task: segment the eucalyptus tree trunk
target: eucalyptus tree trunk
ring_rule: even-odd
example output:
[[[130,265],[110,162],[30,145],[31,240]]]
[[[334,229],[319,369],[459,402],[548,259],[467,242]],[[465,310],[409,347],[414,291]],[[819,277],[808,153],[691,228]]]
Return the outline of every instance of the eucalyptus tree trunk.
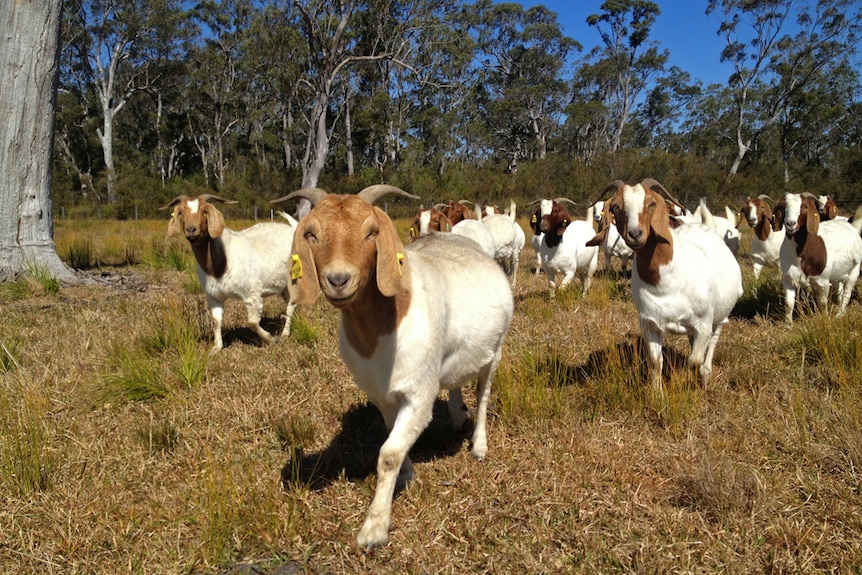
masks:
[[[62,4],[60,0],[17,0],[0,2],[0,118],[4,118],[0,130],[0,247],[0,281],[9,280],[34,267],[48,271],[61,281],[72,281],[76,278],[57,256],[53,238],[51,191],[51,168],[59,54],[59,35]]]

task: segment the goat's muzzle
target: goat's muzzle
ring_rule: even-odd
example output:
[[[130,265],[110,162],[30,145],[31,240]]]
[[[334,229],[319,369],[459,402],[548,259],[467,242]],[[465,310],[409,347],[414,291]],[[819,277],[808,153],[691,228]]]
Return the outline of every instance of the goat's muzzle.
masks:
[[[358,274],[345,270],[333,270],[327,272],[323,275],[322,290],[325,296],[333,306],[338,308],[343,307],[351,302],[357,292],[359,283],[358,278]]]
[[[624,241],[631,249],[635,250],[643,246],[646,241],[645,235],[642,229],[638,228],[633,228],[629,229],[626,229],[626,233],[623,236]]]

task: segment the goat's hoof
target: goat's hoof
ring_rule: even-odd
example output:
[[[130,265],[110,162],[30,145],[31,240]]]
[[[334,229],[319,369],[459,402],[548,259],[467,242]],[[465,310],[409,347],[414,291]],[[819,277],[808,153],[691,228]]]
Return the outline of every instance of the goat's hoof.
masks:
[[[389,537],[388,530],[379,525],[371,524],[367,519],[356,539],[358,546],[366,550],[370,550],[377,547],[381,547],[385,545],[389,542]]]

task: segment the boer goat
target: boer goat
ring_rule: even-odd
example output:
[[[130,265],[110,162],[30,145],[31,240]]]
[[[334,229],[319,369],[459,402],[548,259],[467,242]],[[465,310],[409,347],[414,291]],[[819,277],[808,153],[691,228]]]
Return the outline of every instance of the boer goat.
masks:
[[[459,388],[477,377],[477,410],[471,452],[478,461],[487,455],[486,420],[491,381],[501,358],[503,342],[514,313],[513,295],[505,275],[495,261],[481,253],[474,242],[454,234],[431,234],[404,247],[390,218],[372,203],[381,196],[391,193],[416,198],[393,186],[376,184],[354,195],[329,195],[318,188],[298,190],[279,199],[308,198],[315,206],[299,223],[293,247],[291,294],[297,304],[312,304],[321,292],[340,313],[339,352],[356,382],[382,414],[389,435],[378,453],[376,491],[356,541],[364,549],[384,545],[389,537],[393,496],[397,484],[405,484],[413,478],[413,467],[408,452],[432,418],[432,407],[441,389],[449,390],[449,411],[455,426],[465,423],[466,411]]]
[[[688,364],[698,368],[705,385],[711,380],[713,354],[722,329],[743,290],[740,267],[733,255],[713,229],[701,223],[684,224],[672,229],[666,203],[656,189],[678,204],[658,181],[648,178],[632,187],[619,180],[608,185],[601,196],[613,191],[613,196],[605,204],[605,212],[613,216],[618,232],[634,252],[631,282],[631,289],[650,363],[652,386],[662,393],[662,345],[666,334],[687,335],[691,345]],[[590,243],[600,246],[605,232],[600,231]]]
[[[740,211],[742,217],[752,229],[754,233],[751,242],[751,254],[753,262],[753,271],[755,279],[758,279],[764,266],[778,262],[780,250],[785,237],[784,227],[776,231],[772,229],[773,212],[771,207],[772,201],[768,196],[762,195],[757,198],[747,198]]]
[[[223,214],[210,202],[238,203],[207,194],[195,197],[179,196],[160,209],[174,208],[167,232],[168,237],[184,234],[191,246],[197,265],[197,275],[202,289],[206,296],[214,327],[214,341],[211,354],[223,349],[222,324],[226,299],[240,298],[246,306],[248,323],[265,342],[273,342],[273,337],[260,326],[264,295],[281,295],[286,305],[285,322],[281,335],[288,336],[295,307],[289,296],[290,247],[297,222],[287,214],[288,223],[264,222],[240,231],[233,230],[225,226]]]
[[[541,200],[539,204],[539,231],[544,234],[540,250],[542,267],[547,277],[551,296],[554,297],[557,290],[566,288],[576,276],[581,280],[583,289],[582,296],[586,296],[596,270],[598,261],[598,246],[587,246],[587,241],[595,235],[592,223],[581,220],[573,220],[563,203],[574,203],[564,197],[556,200]],[[562,278],[558,284],[556,279],[559,274]]]
[[[815,293],[818,310],[825,311],[828,306],[831,286],[835,286],[838,305],[837,314],[843,315],[859,276],[862,262],[862,239],[860,235],[861,219],[852,224],[842,220],[831,220],[821,223],[815,198],[810,195],[787,193],[774,209],[773,231],[785,230],[786,236],[780,248],[779,262],[785,294],[785,320],[792,324],[797,289],[810,285]]]

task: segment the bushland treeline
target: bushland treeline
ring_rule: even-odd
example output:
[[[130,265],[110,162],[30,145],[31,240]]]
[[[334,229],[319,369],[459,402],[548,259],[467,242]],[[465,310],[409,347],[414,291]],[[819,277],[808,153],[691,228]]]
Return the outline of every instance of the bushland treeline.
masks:
[[[709,0],[703,7],[721,23],[716,31],[727,43],[714,61],[731,63],[734,71],[725,84],[705,86],[687,71],[668,65],[669,53],[651,32],[662,13],[657,3],[635,0],[605,2],[598,13],[584,16],[595,34],[587,38],[566,37],[556,15],[545,7],[477,0],[355,0],[237,0],[190,2],[179,0],[66,0],[55,142],[54,211],[60,216],[150,217],[176,194],[217,193],[242,202],[227,214],[248,217],[270,212],[269,200],[299,187],[320,186],[334,192],[354,192],[366,185],[386,180],[431,201],[464,198],[497,204],[563,195],[584,204],[612,179],[657,178],[683,201],[733,202],[744,196],[804,190],[832,195],[848,211],[862,201],[862,107],[857,48],[861,7],[851,0],[783,1]]]

